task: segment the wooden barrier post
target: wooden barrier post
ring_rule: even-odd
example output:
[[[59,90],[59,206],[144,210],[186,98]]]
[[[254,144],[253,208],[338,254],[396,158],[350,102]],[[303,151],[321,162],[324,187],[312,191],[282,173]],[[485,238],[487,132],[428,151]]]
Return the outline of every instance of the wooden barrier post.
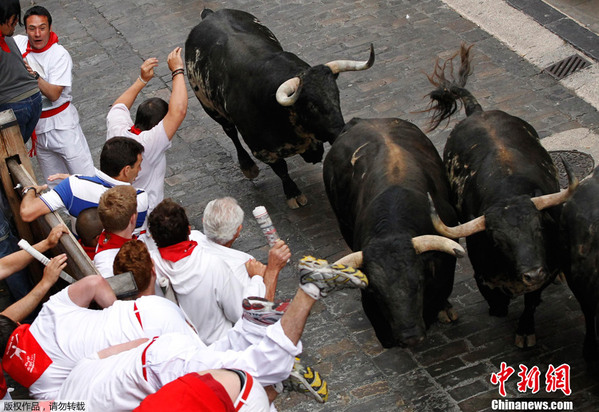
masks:
[[[20,215],[20,195],[15,192],[14,187],[19,184],[23,187],[37,185],[31,162],[28,157],[27,149],[24,144],[16,118],[12,110],[0,112],[0,177],[10,205],[20,237],[34,245],[35,241],[30,225],[22,221]],[[66,253],[68,257],[67,272],[76,279],[80,279],[87,275],[100,274],[71,232],[61,237],[57,249],[61,253]],[[117,296],[130,296],[138,290],[131,274],[127,273],[108,280]],[[54,226],[65,223],[57,212],[52,212],[37,219],[42,231],[41,236],[45,237]]]

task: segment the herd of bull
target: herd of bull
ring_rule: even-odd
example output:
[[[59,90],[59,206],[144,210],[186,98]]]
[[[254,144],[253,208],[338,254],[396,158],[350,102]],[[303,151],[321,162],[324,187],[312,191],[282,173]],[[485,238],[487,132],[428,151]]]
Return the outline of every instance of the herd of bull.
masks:
[[[452,129],[441,158],[428,137],[415,124],[396,118],[342,120],[336,76],[342,71],[369,69],[375,61],[372,45],[368,62],[339,60],[312,67],[291,53],[284,51],[273,33],[249,13],[225,9],[215,12],[205,9],[201,21],[190,33],[184,48],[189,82],[205,111],[222,126],[235,145],[241,169],[249,179],[257,176],[259,169],[239,142],[238,131],[256,158],[268,164],[281,179],[289,207],[296,209],[308,201],[290,177],[284,158],[296,154],[313,163],[321,162],[324,153],[323,142],[332,144],[323,164],[324,185],[345,241],[354,252],[342,261],[362,268],[371,282],[362,293],[362,305],[383,347],[414,345],[424,340],[427,327],[437,319],[448,323],[458,319],[448,300],[453,287],[456,258],[466,255],[457,240],[464,236],[477,285],[488,304],[491,316],[506,316],[510,299],[523,293],[526,305],[518,324],[515,343],[520,347],[535,345],[534,313],[544,288],[562,271],[583,310],[587,329],[583,354],[590,366],[599,366],[595,325],[599,295],[599,207],[599,172],[579,185],[566,163],[570,187],[560,192],[557,169],[531,124],[499,110],[485,111],[465,86],[471,72],[469,47],[461,46],[459,74],[455,78],[451,65],[437,63],[429,79],[435,88],[431,93],[431,130],[452,117],[462,103],[467,116]]]

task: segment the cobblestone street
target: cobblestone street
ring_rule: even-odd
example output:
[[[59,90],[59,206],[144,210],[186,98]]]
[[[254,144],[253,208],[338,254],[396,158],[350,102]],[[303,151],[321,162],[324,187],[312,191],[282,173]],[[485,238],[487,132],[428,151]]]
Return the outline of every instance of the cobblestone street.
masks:
[[[467,87],[485,109],[501,109],[532,123],[542,139],[560,134],[562,146],[568,148],[568,130],[583,129],[599,134],[599,113],[594,107],[440,0],[283,1],[275,0],[209,2],[186,0],[52,0],[35,2],[46,7],[53,14],[53,29],[74,60],[73,97],[97,167],[106,132],[105,116],[114,100],[133,82],[144,59],[155,56],[161,61],[155,76],[145,88],[136,103],[155,95],[169,100],[171,76],[165,58],[175,46],[183,47],[189,31],[199,22],[202,9],[238,8],[253,14],[276,35],[283,47],[314,66],[338,59],[366,60],[371,42],[377,55],[374,66],[366,71],[341,73],[338,79],[342,111],[346,122],[355,117],[400,117],[426,130],[428,95],[432,88],[424,73],[431,73],[436,57],[449,58],[464,43],[473,44],[474,70]],[[474,282],[468,257],[459,260],[451,302],[461,315],[457,322],[450,325],[435,324],[429,329],[426,342],[414,349],[383,349],[363,312],[358,291],[338,292],[317,303],[305,329],[303,359],[329,380],[329,401],[321,406],[302,394],[284,393],[275,401],[279,411],[491,411],[491,400],[502,398],[490,379],[504,361],[518,371],[518,365],[538,366],[543,378],[550,364],[557,366],[567,363],[571,368],[571,396],[565,396],[561,390],[518,393],[516,372],[507,383],[508,399],[517,398],[572,401],[576,411],[595,411],[599,402],[599,383],[586,374],[582,351],[585,318],[566,284],[556,283],[547,288],[536,314],[537,347],[521,351],[513,345],[515,327],[523,307],[523,298],[513,300],[507,318],[489,317],[487,305]],[[307,205],[294,211],[287,208],[279,178],[264,163],[258,163],[261,173],[254,181],[246,179],[239,168],[233,145],[216,122],[206,115],[190,88],[188,113],[167,154],[166,197],[173,197],[186,208],[192,225],[199,230],[205,204],[216,197],[234,196],[247,214],[243,231],[235,246],[266,262],[268,246],[250,211],[256,206],[265,205],[281,237],[289,244],[294,256],[280,275],[277,298],[291,298],[297,286],[296,263],[306,253],[333,261],[349,252],[328,202],[322,180],[322,164],[306,164],[299,155],[288,160],[290,175],[309,200]],[[427,134],[441,153],[454,122],[446,128]],[[24,11],[31,6],[31,1],[21,1]],[[13,393],[27,397],[22,388]],[[453,118],[462,120],[463,111]]]

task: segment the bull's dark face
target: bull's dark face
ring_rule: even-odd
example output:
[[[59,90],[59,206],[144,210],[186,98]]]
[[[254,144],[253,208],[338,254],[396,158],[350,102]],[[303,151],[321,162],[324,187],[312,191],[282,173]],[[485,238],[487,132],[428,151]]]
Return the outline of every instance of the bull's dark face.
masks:
[[[505,202],[494,206],[485,211],[486,233],[492,240],[494,247],[509,265],[510,271],[506,275],[508,279],[502,279],[511,285],[496,285],[500,286],[506,286],[516,293],[530,292],[542,286],[548,279],[549,274],[546,263],[541,214],[527,196],[514,197]]]
[[[294,109],[296,113],[296,124],[300,126],[304,132],[323,142],[329,142],[332,144],[341,131],[345,124],[343,118],[340,107],[339,90],[336,83],[336,75],[333,75],[330,69],[322,65],[318,65],[307,70],[301,75],[302,86],[300,94],[298,99],[294,105]]]
[[[424,266],[421,260],[414,250],[409,236],[403,234],[402,239],[395,238],[379,239],[372,240],[363,250],[364,261],[362,269],[369,279],[369,285],[362,295],[364,309],[372,324],[379,340],[384,347],[401,346],[412,346],[424,340],[426,327],[423,318]]]

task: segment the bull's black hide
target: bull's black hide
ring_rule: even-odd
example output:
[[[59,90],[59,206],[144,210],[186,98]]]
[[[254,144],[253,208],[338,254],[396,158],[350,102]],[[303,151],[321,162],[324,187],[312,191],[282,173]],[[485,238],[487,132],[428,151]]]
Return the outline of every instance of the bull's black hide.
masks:
[[[579,303],[585,318],[586,328],[586,334],[584,342],[583,355],[588,365],[593,372],[599,372],[599,356],[597,344],[597,317],[599,306],[599,168],[596,168],[592,176],[581,184],[574,196],[564,205],[560,223],[560,231],[564,249],[563,269],[569,286]]]
[[[445,311],[445,320],[455,320],[456,316],[448,302],[454,279],[455,257],[446,253],[417,250],[414,241],[417,236],[435,233],[428,210],[427,192],[431,194],[443,218],[457,223],[455,212],[449,202],[449,187],[440,157],[430,140],[414,125],[406,121],[392,118],[388,119],[353,119],[346,126],[326,156],[323,167],[325,188],[345,240],[353,251],[363,251],[362,269],[369,279],[369,287],[362,292],[363,307],[383,346],[412,345],[424,339],[426,326],[435,320],[439,311]],[[446,252],[454,254],[462,247],[452,242]]]
[[[351,70],[365,70],[374,63],[374,53],[371,45],[371,55],[368,62],[335,61],[312,67],[294,54],[284,51],[273,33],[252,15],[239,10],[224,9],[214,12],[204,9],[201,22],[190,32],[185,45],[185,57],[188,79],[193,90],[206,112],[221,125],[235,145],[241,169],[248,178],[255,178],[260,170],[239,142],[238,131],[255,157],[268,164],[281,179],[288,204],[292,209],[305,204],[307,200],[290,177],[284,158],[299,153],[307,162],[316,163],[321,161],[324,152],[323,142],[333,142],[344,125],[336,80],[339,72]]]
[[[460,100],[465,106],[467,117],[455,126],[446,143],[443,158],[450,183],[452,200],[461,222],[470,222],[454,231],[453,236],[467,236],[468,253],[479,289],[489,304],[491,315],[503,316],[507,314],[510,297],[525,294],[525,307],[517,329],[516,346],[535,345],[534,324],[534,312],[540,301],[541,291],[555,278],[559,269],[558,224],[561,207],[554,205],[565,199],[559,195],[541,196],[559,191],[558,172],[533,127],[523,120],[502,111],[484,111],[465,86],[470,71],[469,48],[462,47],[461,53],[462,61],[459,79],[450,81],[445,78],[444,67],[437,64],[435,72],[429,79],[438,87],[429,95],[436,103],[433,128],[454,113]],[[477,223],[478,229],[459,231]],[[449,232],[441,232],[448,236],[452,236]]]

